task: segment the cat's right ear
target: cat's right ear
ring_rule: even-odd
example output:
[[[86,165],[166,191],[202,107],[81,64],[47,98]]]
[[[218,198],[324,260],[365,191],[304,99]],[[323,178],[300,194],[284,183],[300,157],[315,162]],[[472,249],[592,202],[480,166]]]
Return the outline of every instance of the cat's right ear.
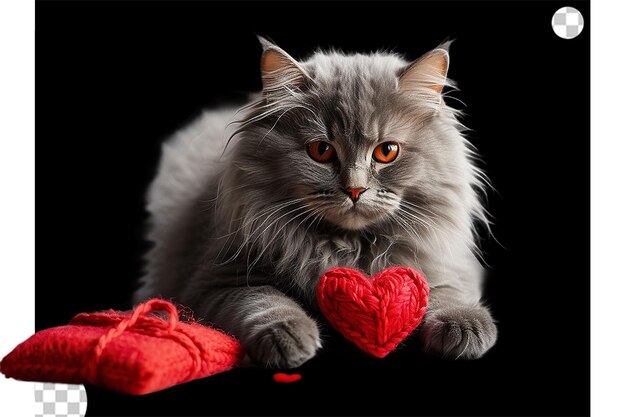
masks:
[[[264,94],[268,95],[272,95],[284,89],[299,89],[310,79],[299,63],[283,50],[266,39],[259,36],[259,40],[263,48],[261,60],[261,72]]]
[[[401,72],[399,76],[398,88],[401,91],[412,94],[426,102],[437,104],[441,103],[441,94],[444,87],[450,83],[447,80],[447,75],[449,64],[449,47],[451,42],[449,41],[434,49],[412,63]]]

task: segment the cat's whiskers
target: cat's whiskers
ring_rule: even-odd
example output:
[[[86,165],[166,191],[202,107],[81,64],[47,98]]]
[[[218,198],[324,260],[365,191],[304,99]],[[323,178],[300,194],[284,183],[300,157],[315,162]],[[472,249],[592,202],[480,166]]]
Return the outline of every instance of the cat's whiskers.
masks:
[[[399,220],[401,220],[403,224],[409,228],[411,233],[415,238],[421,242],[422,246],[427,246],[427,244],[422,235],[415,227],[413,223],[410,218],[407,217],[405,212],[401,211],[396,212],[396,214]]]
[[[243,234],[245,238],[240,248],[237,252],[237,256],[245,246],[253,246],[256,242],[265,232],[278,221],[293,212],[302,208],[301,206],[297,206],[296,208],[292,209],[286,213],[284,213],[277,218],[270,221],[269,223],[261,233],[261,229],[274,215],[279,213],[280,211],[293,205],[299,203],[299,200],[275,209],[266,216],[262,215],[256,217],[256,219],[247,223]],[[262,217],[266,218],[258,225],[254,226],[253,227],[254,222]],[[253,226],[252,231],[247,232],[249,226]],[[258,234],[254,240],[250,244],[250,240],[258,233]]]
[[[437,240],[438,246],[441,246],[442,239],[447,247],[449,252],[452,253],[448,240],[440,238],[441,231],[448,232],[462,239],[466,245],[469,244],[461,233],[453,222],[446,222],[444,223],[436,222],[437,226],[435,225],[435,221],[437,218],[429,216],[420,211],[418,207],[408,202],[403,201],[404,206],[402,208],[403,211],[412,218],[419,222],[426,223],[433,233],[431,234]],[[431,219],[433,223],[426,220],[427,219]]]
[[[457,217],[453,215],[449,215],[452,219],[448,218],[444,216],[439,216],[430,210],[424,207],[421,207],[410,204],[412,205],[405,207],[415,213],[419,216],[428,218],[434,221],[434,220],[439,219],[443,220],[443,223],[439,223],[441,228],[448,232],[452,233],[457,237],[461,239],[468,247],[472,248],[474,245],[474,243],[470,236],[466,236],[462,234],[459,224],[462,224],[462,220]],[[434,216],[429,216],[423,212],[425,211],[430,212]]]
[[[245,228],[255,221],[259,219],[271,211],[278,208],[276,206],[272,206],[263,209],[258,212],[254,218],[245,220],[245,215],[235,218],[232,216],[227,229],[230,231],[224,235],[213,237],[208,238],[214,240],[220,240],[232,236],[236,234],[244,228]],[[232,229],[233,222],[244,220],[237,229],[233,230]],[[294,202],[288,201],[284,203],[281,203],[278,209],[283,208]],[[218,258],[224,248],[224,245],[217,256]],[[229,247],[233,244],[231,240],[231,244]]]
[[[397,216],[393,218],[401,228],[405,230],[406,233],[410,236],[410,235],[414,236],[416,240],[422,242],[422,245],[427,246],[423,239],[406,221],[402,216]],[[418,259],[418,254],[415,247],[410,247],[410,250],[413,254],[416,260]]]
[[[312,209],[314,213],[313,219],[312,219],[307,227],[304,232],[305,237],[307,235],[310,228],[317,223],[318,224],[323,218],[323,214],[318,207]],[[305,295],[306,291],[298,280],[291,280],[286,283],[290,291],[297,290],[303,295]],[[303,264],[305,268],[306,267],[314,263],[316,264],[320,261],[314,257],[310,257],[308,261]]]
[[[302,224],[303,223],[309,219],[314,216],[321,215],[321,213],[317,207],[309,207],[310,215],[304,218],[293,230],[290,236],[290,237],[297,232]],[[305,230],[304,234],[307,235],[306,234],[314,221],[311,221],[308,226]]]
[[[434,226],[429,226],[432,232],[428,235],[436,241],[436,246],[429,245],[433,250],[434,248],[446,250],[449,255],[445,256],[441,253],[438,257],[440,262],[445,265],[449,264],[449,260],[454,258],[453,252],[451,247],[447,239],[442,239],[440,231]],[[402,208],[402,213],[405,215],[409,215],[411,219],[416,219],[416,216],[407,211]],[[433,252],[433,254],[441,252],[438,250]]]
[[[447,250],[448,254],[446,257],[442,254],[438,257],[440,262],[447,267],[452,259],[454,259],[452,248],[450,246],[449,242],[445,239],[442,240],[439,235],[435,230],[428,235],[435,240],[437,246],[434,246],[432,241],[429,239],[426,241],[420,234],[415,232],[422,244],[423,248],[430,248],[430,253],[439,253],[440,249]],[[402,216],[408,214],[405,210],[398,213]],[[410,220],[404,219],[409,223],[409,226],[413,231],[414,229],[411,225]]]
[[[438,240],[437,233],[436,229],[424,223],[409,212],[404,209],[400,207],[396,211],[395,215],[399,215],[415,229],[414,225],[417,225],[418,230],[419,229],[423,228],[423,231],[427,232],[428,236],[431,236]],[[421,233],[417,233],[420,235],[421,237]]]
[[[280,210],[291,205],[302,201],[304,199],[291,199],[262,209],[250,219],[247,219],[241,223],[240,227],[234,231],[222,236],[216,238],[218,239],[223,238],[233,234],[249,226],[255,222],[260,219],[268,213],[273,211],[275,212]],[[245,215],[236,219],[238,220],[245,219]],[[235,222],[234,218],[229,226],[229,231],[234,220]],[[267,220],[267,219],[260,225],[262,226]],[[269,217],[275,213],[271,213],[268,217]]]
[[[408,207],[400,205],[397,209],[398,210],[406,214],[420,225],[429,230],[435,232],[437,231],[436,227],[431,223],[427,221],[419,216],[413,213]]]
[[[448,233],[452,234],[461,240],[470,251],[484,264],[486,264],[484,257],[478,248],[476,242],[469,236],[464,235],[456,223],[444,218],[445,223],[439,225],[439,227]],[[420,210],[428,211],[434,215],[436,214],[427,208],[418,206],[409,202],[402,200],[403,204],[407,204],[403,209],[408,209],[420,217],[422,216],[433,220],[437,218],[441,219],[441,216],[436,217],[427,215]],[[452,252],[448,240],[444,239],[444,241],[450,253]],[[441,241],[437,233],[434,234],[440,245],[441,245]],[[442,262],[447,263],[444,259]]]
[[[412,208],[418,210],[419,213],[428,218],[432,220],[442,219],[447,220],[446,217],[431,210],[423,206],[419,205],[416,204],[404,199],[402,199],[401,201],[400,199],[400,204],[404,205],[408,208]],[[431,214],[433,216],[428,216],[428,215],[423,213],[423,212],[427,212]]]
[[[436,213],[423,206],[419,206],[406,200],[402,200],[401,203],[405,208],[415,214],[416,216],[425,221],[428,219],[434,223],[429,223],[435,228],[434,224],[437,224],[439,227],[456,233],[458,237],[462,237],[458,224],[462,224],[462,220],[456,216],[449,213],[445,215]],[[431,216],[425,213],[425,211],[433,215]],[[446,225],[450,226],[450,229],[446,228]]]
[[[214,258],[214,265],[224,265],[235,260],[242,250],[242,246],[229,258],[220,263],[217,262],[223,252],[228,253],[234,242],[238,232],[242,230],[243,228],[248,226],[248,223],[254,222],[255,220],[259,219],[267,213],[271,211],[277,207],[270,207],[260,211],[253,219],[249,219],[245,221],[235,230],[226,234],[212,239],[219,240],[224,238],[228,238],[226,242],[222,246],[217,254]],[[232,223],[236,220],[232,218],[230,224],[229,222],[228,230],[232,230]],[[246,216],[236,219],[241,220]],[[228,244],[228,247],[225,246]]]
[[[298,218],[309,213],[310,213],[310,208],[306,207],[300,207],[297,209],[303,210],[295,215],[283,224],[278,230],[273,233],[274,237],[280,234],[280,233],[285,227]],[[261,251],[250,265],[250,258],[251,252],[248,253],[247,262],[247,277],[256,264],[261,260],[263,255],[270,245],[266,243]]]
[[[244,233],[250,238],[259,231],[262,226],[275,214],[281,210],[288,207],[291,205],[301,203],[306,201],[306,198],[297,198],[299,199],[290,200],[289,204],[284,204],[280,207],[277,208],[270,213],[260,225],[256,226],[254,230],[250,233]],[[255,244],[259,237],[264,235],[266,231],[278,221],[290,214],[298,209],[306,208],[306,206],[300,206],[282,215],[268,224],[268,225],[262,232],[258,234],[257,238],[252,242],[251,247]],[[256,216],[254,220],[257,220],[261,216]]]
[[[410,206],[417,207],[411,203],[402,199],[394,193],[385,196],[382,200],[391,200],[394,204],[383,203],[391,206],[395,209],[403,211],[413,219],[426,228],[431,230],[432,232],[436,232],[437,228],[434,222],[430,222],[429,220],[433,220],[435,219],[428,216],[422,216],[422,213],[415,213],[413,209],[412,211]]]
[[[244,240],[234,254],[229,258],[223,262],[215,265],[224,265],[235,260],[247,245],[249,241],[260,228],[275,214],[284,209],[292,205],[302,202],[305,199],[300,198],[296,199],[292,199],[281,203],[276,206],[272,206],[266,209],[262,210],[251,219],[244,221],[238,229],[222,237],[224,237],[235,234],[240,231],[244,230],[243,237],[244,235]],[[246,232],[252,224],[265,216],[265,218],[261,224],[257,226],[250,232]],[[266,213],[270,211],[272,212],[266,216]]]
[[[454,259],[454,253],[449,243],[446,239],[441,238],[439,234],[436,229],[433,233],[429,233],[429,236],[435,240],[434,245],[429,239],[429,244],[423,243],[425,246],[430,248],[433,255],[439,253],[440,255],[438,256],[439,260],[442,264],[447,264],[449,263],[448,259]],[[447,256],[443,256],[440,250],[447,251]],[[405,216],[408,212],[403,212]]]
[[[313,209],[316,213],[313,219],[307,227],[304,232],[304,235],[307,235],[308,231],[312,227],[316,222],[317,224],[316,228],[324,217],[324,213],[319,209]]]
[[[234,261],[241,253],[246,246],[253,247],[259,238],[264,235],[267,230],[283,218],[297,209],[294,209],[271,221],[264,231],[260,233],[260,229],[277,213],[291,205],[313,201],[313,196],[306,196],[302,198],[292,199],[270,207],[263,209],[252,218],[246,220],[234,231],[213,239],[222,239],[234,235],[243,230],[245,231],[241,235],[246,236],[237,250],[231,257],[220,263],[216,263],[216,265],[222,265]],[[229,239],[222,247],[215,259],[219,259],[225,248],[227,253],[235,239]],[[265,218],[261,223],[250,229],[251,226],[263,217]],[[256,235],[257,235],[253,242],[249,241]],[[225,247],[228,242],[228,248]]]
[[[253,252],[248,252],[248,257],[246,261],[247,269],[247,276],[248,276],[257,263],[262,259],[265,252],[270,246],[269,242],[262,245],[263,249],[261,251],[254,259],[252,263],[250,263],[250,258]],[[310,210],[305,207],[299,207],[300,212],[296,214],[284,223],[279,229],[272,233],[273,237],[275,237],[287,227],[290,223],[304,215],[310,215]]]

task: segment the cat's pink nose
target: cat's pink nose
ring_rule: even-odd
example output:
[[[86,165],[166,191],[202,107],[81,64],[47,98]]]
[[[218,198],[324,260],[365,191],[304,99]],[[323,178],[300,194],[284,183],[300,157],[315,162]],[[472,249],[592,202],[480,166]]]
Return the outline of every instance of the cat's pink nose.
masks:
[[[359,198],[362,193],[368,189],[360,187],[354,188],[349,187],[344,189],[344,193],[345,192],[349,195],[353,202],[356,202]]]

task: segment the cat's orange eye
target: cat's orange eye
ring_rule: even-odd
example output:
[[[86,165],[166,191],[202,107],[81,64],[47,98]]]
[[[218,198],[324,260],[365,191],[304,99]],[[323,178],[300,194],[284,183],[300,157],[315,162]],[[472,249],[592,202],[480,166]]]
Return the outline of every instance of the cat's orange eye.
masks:
[[[323,163],[331,162],[334,158],[336,154],[335,150],[331,144],[327,142],[323,141],[313,141],[308,144],[307,147],[308,152],[311,158],[318,162]]]
[[[385,142],[380,144],[374,149],[373,156],[374,160],[381,163],[389,163],[395,160],[399,153],[399,144],[395,142]]]

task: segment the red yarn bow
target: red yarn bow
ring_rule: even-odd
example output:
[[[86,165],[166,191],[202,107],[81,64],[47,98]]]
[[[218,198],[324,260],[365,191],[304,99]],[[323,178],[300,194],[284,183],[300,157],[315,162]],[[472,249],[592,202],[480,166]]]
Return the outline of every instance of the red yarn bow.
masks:
[[[201,350],[190,336],[179,329],[179,317],[177,309],[172,303],[158,299],[152,299],[136,307],[130,316],[122,319],[118,316],[100,316],[97,321],[103,324],[108,320],[118,323],[99,338],[93,352],[93,360],[88,361],[86,371],[89,379],[95,383],[99,382],[99,368],[100,360],[107,345],[113,340],[126,332],[132,332],[144,335],[172,339],[185,348],[192,359],[193,365],[189,370],[189,378],[199,373],[202,366]],[[92,315],[83,313],[78,315],[71,320],[70,324],[86,324],[85,321],[94,322]],[[149,313],[164,312],[168,314],[168,320],[166,321]]]

